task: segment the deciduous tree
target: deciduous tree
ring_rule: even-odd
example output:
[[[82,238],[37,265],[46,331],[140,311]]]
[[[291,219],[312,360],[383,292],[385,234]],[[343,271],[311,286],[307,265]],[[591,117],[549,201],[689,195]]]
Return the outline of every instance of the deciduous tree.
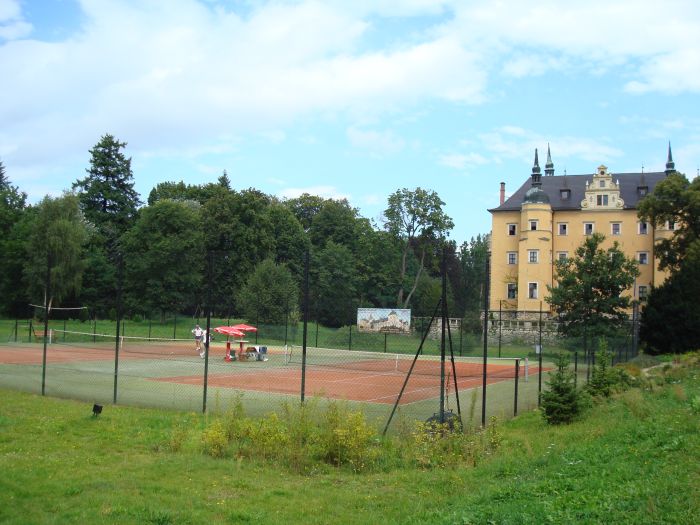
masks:
[[[636,261],[626,257],[616,242],[607,250],[600,247],[606,237],[597,233],[585,239],[575,252],[575,257],[555,261],[556,287],[547,286],[550,294],[546,301],[553,306],[559,317],[561,331],[567,335],[586,335],[601,336],[611,333],[617,327],[621,326],[628,318],[626,310],[630,305],[630,298],[622,293],[631,287],[639,273]]]
[[[444,203],[435,192],[418,188],[411,190],[404,188],[397,191],[389,196],[387,208],[384,213],[386,229],[402,241],[403,247],[399,276],[400,283],[396,301],[398,306],[405,308],[409,305],[412,296],[415,291],[425,264],[425,259],[429,244],[443,238],[453,228],[453,220],[442,211]],[[408,256],[412,251],[419,263],[411,284],[407,280]],[[405,290],[407,285],[412,287],[406,295]]]

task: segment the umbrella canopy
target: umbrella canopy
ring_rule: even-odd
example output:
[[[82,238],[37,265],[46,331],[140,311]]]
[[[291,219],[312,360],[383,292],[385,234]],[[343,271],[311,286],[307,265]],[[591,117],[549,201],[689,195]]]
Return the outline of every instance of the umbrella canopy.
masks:
[[[244,337],[245,333],[239,329],[234,326],[222,326],[214,328],[215,332],[229,336]]]
[[[233,326],[230,328],[244,332],[256,332],[257,328],[250,325],[244,324],[238,324]]]

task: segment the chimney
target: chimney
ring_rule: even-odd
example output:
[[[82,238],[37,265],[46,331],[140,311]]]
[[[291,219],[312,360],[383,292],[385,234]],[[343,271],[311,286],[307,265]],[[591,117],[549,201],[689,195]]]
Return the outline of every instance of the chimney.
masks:
[[[503,205],[505,200],[505,182],[501,182],[500,185],[500,205]]]

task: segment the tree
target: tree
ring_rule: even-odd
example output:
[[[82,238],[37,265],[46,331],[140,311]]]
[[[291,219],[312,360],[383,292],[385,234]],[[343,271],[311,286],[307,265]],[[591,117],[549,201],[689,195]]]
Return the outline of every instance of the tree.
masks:
[[[305,231],[309,230],[315,217],[320,211],[325,201],[322,197],[315,196],[305,193],[299,197],[287,200],[285,203],[298,219]]]
[[[635,279],[639,274],[636,261],[627,258],[619,248],[619,244],[615,242],[612,247],[605,250],[600,247],[606,237],[596,233],[585,239],[581,246],[576,249],[576,257],[555,261],[556,287],[548,287],[550,296],[545,300],[553,306],[559,317],[561,331],[566,335],[592,335],[601,336],[612,333],[615,328],[621,326],[628,318],[626,310],[630,305],[630,298],[622,294],[633,285]]]
[[[266,259],[259,264],[250,276],[239,294],[239,301],[243,315],[250,322],[276,324],[284,324],[289,319],[293,320],[298,319],[298,309],[299,289],[288,268],[283,264],[277,264],[271,259]]]
[[[542,399],[541,408],[544,419],[550,424],[565,424],[574,421],[584,408],[582,394],[576,389],[573,372],[569,368],[569,356],[561,352],[557,357],[556,362],[557,370],[550,377],[547,383],[547,389],[542,392]]]
[[[460,278],[454,287],[459,293],[457,300],[464,314],[479,315],[484,303],[483,298],[486,275],[485,267],[489,246],[489,235],[480,235],[461,245],[459,255],[460,270],[458,274]]]
[[[700,177],[696,177],[691,183],[683,174],[674,172],[658,183],[653,192],[646,196],[638,205],[638,215],[641,220],[651,223],[656,227],[662,226],[667,221],[676,225],[671,238],[659,240],[656,245],[655,255],[659,256],[659,269],[678,270],[686,254],[692,245],[700,241]]]
[[[317,320],[324,325],[334,327],[339,327],[350,323],[353,317],[353,310],[357,305],[357,276],[353,256],[349,249],[345,246],[329,241],[323,249],[315,255],[311,268],[312,272],[312,290],[313,294],[311,306],[317,315]]]
[[[82,256],[82,248],[87,239],[87,234],[83,216],[80,210],[78,199],[74,194],[66,193],[61,197],[55,198],[46,196],[37,207],[36,218],[31,227],[27,241],[27,261],[24,271],[24,277],[31,299],[40,305],[45,301],[50,307],[55,301],[60,302],[67,294],[79,292],[81,286],[84,267]],[[46,283],[47,267],[50,263],[50,289],[47,294]]]
[[[444,203],[435,192],[417,188],[412,191],[405,188],[397,191],[389,196],[387,208],[384,213],[386,221],[385,228],[403,242],[403,250],[399,272],[399,289],[397,295],[397,305],[406,308],[410,302],[424,268],[426,254],[429,244],[445,236],[454,225],[452,219],[445,214],[442,209]],[[419,264],[413,280],[412,287],[406,296],[405,291],[409,251],[415,254]]]
[[[143,209],[134,225],[123,237],[123,252],[127,303],[132,310],[145,313],[160,312],[162,316],[169,312],[177,313],[183,310],[186,306],[196,304],[201,294],[202,271],[206,256],[203,246],[200,211],[197,204],[164,200]]]
[[[683,259],[683,264],[660,286],[653,288],[641,313],[640,338],[645,345],[645,350],[651,354],[672,353],[682,353],[700,349],[700,308],[697,301],[700,296],[700,244],[695,242]]]
[[[119,141],[109,134],[105,134],[91,150],[90,168],[86,169],[88,176],[73,183],[73,189],[77,189],[82,211],[87,220],[94,224],[107,240],[107,244],[111,247],[133,222],[140,202],[138,194],[134,189],[133,174],[131,168],[131,158],[127,159],[121,150],[126,147],[126,143]]]

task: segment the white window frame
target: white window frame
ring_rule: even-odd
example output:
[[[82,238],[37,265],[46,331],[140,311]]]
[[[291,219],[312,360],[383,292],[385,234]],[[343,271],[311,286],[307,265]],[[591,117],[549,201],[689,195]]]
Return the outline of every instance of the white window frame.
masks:
[[[558,223],[558,227],[557,232],[558,230],[558,235],[563,236],[567,236],[568,234],[568,223]],[[562,227],[563,229],[563,234],[562,231]]]
[[[584,228],[583,229],[584,235],[593,235],[591,234],[595,233],[595,222],[584,222],[583,224]],[[591,229],[590,233],[586,231],[588,225],[590,225]]]
[[[622,223],[618,222],[615,222],[611,223],[611,235],[615,236],[619,236],[622,235]],[[618,226],[618,231],[616,234],[615,231],[615,226]]]
[[[517,283],[507,283],[506,286],[506,298],[509,299],[517,299]],[[511,286],[512,286],[513,295],[511,298],[510,294],[511,290]]]
[[[517,224],[515,223],[508,223],[507,226],[507,230],[508,236],[516,236],[517,234]],[[513,227],[512,232],[511,234],[511,226]]]
[[[564,251],[560,251],[562,252],[557,252],[557,260],[562,261],[568,259],[568,252]]]
[[[638,252],[637,256],[637,260],[640,265],[645,265],[649,264],[649,252],[644,251],[646,252]],[[644,258],[644,261],[642,261],[642,258]]]
[[[528,298],[531,299],[538,299],[539,291],[538,282],[528,282]],[[533,289],[534,291],[534,297],[532,293]],[[534,289],[533,288],[532,285],[534,285]]]
[[[516,252],[510,251],[512,252],[507,252],[507,264],[510,265],[516,265],[517,263],[517,252]],[[511,256],[513,256],[513,262],[511,262]]]
[[[537,220],[529,220],[528,222],[530,231],[537,231],[539,228],[539,221]],[[534,225],[534,229],[533,227]]]
[[[599,206],[608,206],[609,204],[609,198],[607,194],[598,194],[596,200],[596,205]]]
[[[539,262],[539,250],[528,250],[528,263],[534,264],[538,264]]]
[[[648,235],[649,227],[648,223],[644,221],[639,221],[638,224],[638,234],[641,235]],[[642,227],[644,224],[645,231],[642,231]]]

